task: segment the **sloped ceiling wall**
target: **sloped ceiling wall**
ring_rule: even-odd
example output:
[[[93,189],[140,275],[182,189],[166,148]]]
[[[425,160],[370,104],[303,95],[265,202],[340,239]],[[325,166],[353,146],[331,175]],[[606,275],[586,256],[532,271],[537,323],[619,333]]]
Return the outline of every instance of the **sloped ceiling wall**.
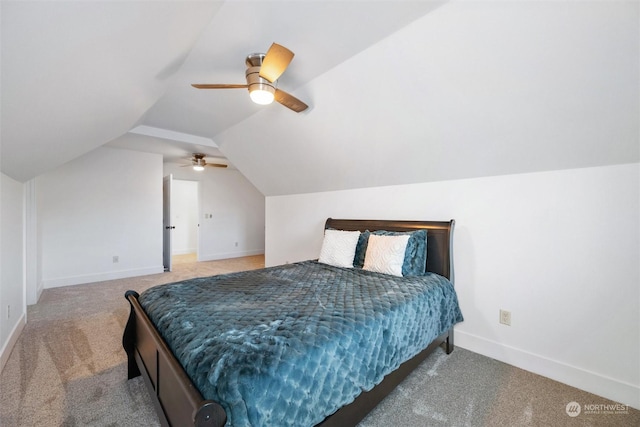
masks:
[[[597,2],[479,1],[262,2],[38,2],[2,1],[2,172],[23,182],[124,135],[138,124],[210,138],[238,169],[266,196],[368,187],[633,162],[639,161],[639,44],[638,1]],[[263,108],[251,104],[246,93],[198,91],[188,85],[193,82],[236,82],[242,79],[244,55],[273,40],[290,46],[297,55],[281,82],[282,87],[312,107],[298,115],[276,104]]]
[[[291,92],[364,49],[441,5],[443,1],[219,1],[81,1],[46,2],[1,1],[0,6],[2,25],[2,171],[17,180],[25,181],[55,168],[104,144],[165,154],[155,143],[159,139],[141,141],[127,132],[140,125],[157,128],[167,141],[177,132],[195,137],[189,140],[211,139],[220,132],[262,110],[249,100],[246,90],[224,91],[199,91],[190,86],[195,82],[244,83],[245,56],[252,52],[264,52],[274,40],[296,51],[296,59],[278,83]],[[187,157],[200,148],[181,149]],[[282,115],[289,112],[280,106]]]
[[[297,93],[310,100],[311,110],[300,115],[289,115],[270,107],[214,137],[224,154],[267,196],[390,185],[635,162],[639,161],[639,14],[637,2],[459,2],[444,5],[300,88]]]
[[[2,1],[2,171],[15,179],[23,181],[48,171],[88,152],[129,131],[144,114],[163,94],[173,75],[178,70],[202,31],[220,6],[220,2],[30,2]]]

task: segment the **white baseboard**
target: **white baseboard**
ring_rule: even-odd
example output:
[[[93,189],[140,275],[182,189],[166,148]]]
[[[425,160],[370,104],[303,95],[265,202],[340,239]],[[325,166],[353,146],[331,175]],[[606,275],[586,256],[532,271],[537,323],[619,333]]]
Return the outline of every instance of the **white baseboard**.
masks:
[[[44,284],[40,281],[35,292],[35,296],[27,297],[27,305],[33,305],[37,304],[44,290]],[[35,297],[35,300],[31,299]]]
[[[83,284],[111,280],[161,273],[165,272],[163,266],[157,266],[155,267],[151,267],[116,271],[65,277],[53,279],[43,280],[43,286],[45,289],[73,285]]]
[[[260,250],[242,251],[225,253],[211,254],[199,254],[198,261],[209,261],[225,259],[236,258],[248,256],[260,255],[264,254],[264,249],[258,249]]]
[[[471,334],[455,330],[455,345],[476,353],[495,359],[508,364],[545,377],[634,408],[640,409],[640,387],[635,385],[611,378],[554,360],[509,346]],[[584,402],[585,404],[599,402]]]
[[[260,255],[264,254],[264,249],[255,249],[257,250],[249,251],[226,252],[215,254],[198,254],[198,261],[215,261],[220,259],[239,258],[245,256],[249,256]]]
[[[0,373],[2,372],[16,343],[26,324],[26,315],[27,314],[23,313],[11,332],[7,340],[0,351]]]
[[[44,284],[41,282],[40,282],[36,290],[36,301],[33,303],[35,304],[38,302],[44,290]]]

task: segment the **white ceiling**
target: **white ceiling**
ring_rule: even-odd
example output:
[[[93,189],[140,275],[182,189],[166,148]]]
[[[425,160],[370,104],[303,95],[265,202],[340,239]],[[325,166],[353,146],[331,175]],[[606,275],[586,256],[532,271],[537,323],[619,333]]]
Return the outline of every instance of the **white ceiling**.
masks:
[[[312,1],[138,2],[118,1],[27,2],[2,0],[2,172],[23,182],[105,144],[165,154],[170,161],[196,151],[212,156],[225,156],[216,148],[172,140],[127,133],[140,125],[212,139],[219,133],[261,110],[251,102],[245,90],[195,90],[190,83],[244,83],[245,57],[249,53],[266,51],[272,42],[282,43],[297,54],[279,83],[280,87],[306,101],[313,111],[313,99],[296,89],[437,6],[443,2],[342,1],[338,2]],[[277,104],[269,107],[282,109],[279,114],[296,114]]]
[[[2,42],[2,172],[23,182],[103,145],[162,153],[166,161],[178,161],[197,151],[215,157],[224,156],[264,194],[270,196],[636,162],[640,160],[640,76],[639,5],[638,1],[604,2],[472,1],[358,1],[98,2],[1,2]],[[245,55],[266,50],[273,41],[285,45],[297,54],[278,85],[311,106],[299,115],[276,103],[264,108],[251,103],[246,90],[196,90],[190,83],[244,83]]]

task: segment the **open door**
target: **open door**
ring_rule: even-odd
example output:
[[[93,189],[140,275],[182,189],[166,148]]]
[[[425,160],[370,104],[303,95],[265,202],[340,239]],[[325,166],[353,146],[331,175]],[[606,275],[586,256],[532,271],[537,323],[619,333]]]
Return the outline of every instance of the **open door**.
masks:
[[[171,195],[173,178],[171,174],[163,178],[163,263],[165,271],[172,271],[172,233],[175,228],[171,223]]]

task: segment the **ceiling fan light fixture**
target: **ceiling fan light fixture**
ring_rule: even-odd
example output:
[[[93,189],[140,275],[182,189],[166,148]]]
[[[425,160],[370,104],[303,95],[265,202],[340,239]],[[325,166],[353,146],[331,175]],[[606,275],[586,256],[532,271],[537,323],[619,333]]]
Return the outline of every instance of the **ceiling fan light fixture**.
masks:
[[[253,102],[260,105],[266,105],[270,104],[274,101],[274,97],[275,89],[270,85],[260,84],[256,84],[249,88],[250,93],[250,97]]]
[[[194,154],[194,159],[192,162],[194,171],[202,171],[206,168],[204,167],[206,163],[203,157],[205,155],[198,154]]]

